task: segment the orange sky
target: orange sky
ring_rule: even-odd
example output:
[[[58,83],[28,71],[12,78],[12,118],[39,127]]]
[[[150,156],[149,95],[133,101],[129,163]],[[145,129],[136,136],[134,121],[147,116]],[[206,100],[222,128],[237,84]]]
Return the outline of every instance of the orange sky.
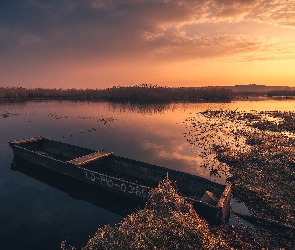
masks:
[[[170,86],[190,86],[256,84],[295,86],[295,0],[280,1],[252,0],[189,0],[185,1],[163,0],[73,0],[69,1],[51,0],[3,0],[0,4],[0,86],[44,87],[53,88],[103,88],[120,85],[131,85],[143,83]]]

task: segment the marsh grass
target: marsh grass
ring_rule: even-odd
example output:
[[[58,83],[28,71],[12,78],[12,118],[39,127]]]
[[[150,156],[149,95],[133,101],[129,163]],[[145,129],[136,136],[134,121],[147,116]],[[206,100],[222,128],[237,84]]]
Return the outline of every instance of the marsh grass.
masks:
[[[159,183],[158,187],[152,190],[151,194],[145,208],[134,213],[125,218],[121,223],[113,227],[108,225],[99,228],[93,237],[90,238],[87,244],[83,249],[150,249],[229,249],[228,244],[222,239],[218,235],[214,235],[211,231],[207,222],[197,215],[191,204],[188,203],[178,192],[170,180],[166,179]]]

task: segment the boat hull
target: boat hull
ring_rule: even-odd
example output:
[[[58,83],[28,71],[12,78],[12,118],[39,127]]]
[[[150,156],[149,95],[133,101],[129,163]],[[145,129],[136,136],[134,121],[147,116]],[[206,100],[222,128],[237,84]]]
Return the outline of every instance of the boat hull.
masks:
[[[135,185],[134,183],[122,180],[114,177],[99,173],[67,163],[54,160],[55,159],[46,158],[43,156],[26,150],[21,148],[16,148],[13,150],[14,154],[14,162],[19,165],[31,163],[32,164],[44,168],[46,168],[64,175],[84,181],[98,187],[107,189],[120,194],[144,201],[147,200],[150,189],[151,188],[140,185]]]
[[[35,165],[40,167],[40,171],[45,168],[60,174],[89,183],[94,186],[114,192],[118,194],[142,201],[147,201],[151,189],[157,186],[159,181],[163,179],[167,174],[171,180],[175,180],[178,190],[188,201],[192,203],[197,213],[208,221],[216,223],[223,223],[227,221],[229,213],[229,208],[231,193],[231,184],[223,185],[212,182],[204,178],[178,171],[110,154],[64,143],[47,139],[43,137],[36,137],[27,139],[11,141],[9,143],[14,153],[14,161],[18,164],[24,162]],[[209,204],[201,201],[201,197],[208,189],[218,196],[218,201],[216,205]],[[96,157],[101,154],[101,159]],[[91,162],[91,156],[95,156]],[[83,159],[87,159],[84,164]]]

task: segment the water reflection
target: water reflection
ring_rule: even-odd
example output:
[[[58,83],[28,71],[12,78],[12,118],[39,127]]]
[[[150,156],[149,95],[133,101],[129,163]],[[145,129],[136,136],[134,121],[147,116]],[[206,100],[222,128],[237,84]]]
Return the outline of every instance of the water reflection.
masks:
[[[40,170],[40,167],[24,162],[11,163],[11,170],[18,171],[34,179],[61,191],[67,193],[71,197],[77,200],[82,200],[116,214],[124,217],[133,212],[138,208],[144,204],[136,200],[130,199],[104,189],[99,188],[81,181],[59,174],[49,170],[45,169]]]
[[[236,122],[221,116],[214,116],[210,113],[218,113],[221,111],[215,111],[207,110],[196,114],[184,120],[184,123],[187,130],[183,134],[187,141],[193,149],[197,148],[198,150],[196,157],[199,157],[202,164],[199,166],[209,170],[211,176],[218,178],[225,179],[229,173],[229,168],[226,164],[219,162],[216,156],[216,149],[222,147],[226,147],[240,152],[244,152],[248,150],[248,147],[246,143],[246,138],[238,132],[246,127],[245,123]],[[232,111],[228,114],[235,113],[235,111]]]
[[[183,103],[160,105],[138,105],[111,103],[59,101],[0,104],[0,214],[0,240],[5,249],[12,249],[9,244],[17,244],[14,249],[37,249],[37,243],[39,248],[47,249],[41,245],[46,241],[55,242],[59,245],[62,238],[72,235],[76,241],[75,245],[79,247],[87,240],[88,235],[94,233],[99,224],[103,224],[107,222],[119,222],[121,217],[96,206],[104,207],[116,213],[122,213],[117,210],[117,205],[107,205],[108,197],[103,201],[89,201],[88,197],[77,200],[81,195],[77,184],[64,187],[60,187],[60,183],[48,183],[47,185],[17,171],[12,171],[9,166],[13,160],[13,154],[6,141],[43,135],[48,138],[97,150],[103,149],[112,152],[116,155],[194,174],[213,180],[224,181],[220,177],[210,176],[210,168],[203,167],[202,150],[198,145],[192,145],[187,141],[188,136],[184,137],[184,133],[187,133],[194,128],[187,128],[184,121],[190,117],[196,117],[196,113],[206,110],[231,110],[248,111],[252,110],[263,111],[269,110],[294,111],[295,101],[249,101],[226,103]],[[118,207],[123,207],[129,203],[121,202]],[[46,247],[50,249],[54,249],[53,245]],[[36,236],[40,241],[36,243]]]
[[[141,104],[125,102],[127,103],[120,103],[114,102],[112,103],[108,103],[109,109],[115,112],[124,113],[135,113],[139,114],[146,115],[160,114],[166,111],[172,111],[177,108],[177,104],[175,103],[156,103],[158,104],[150,103]]]

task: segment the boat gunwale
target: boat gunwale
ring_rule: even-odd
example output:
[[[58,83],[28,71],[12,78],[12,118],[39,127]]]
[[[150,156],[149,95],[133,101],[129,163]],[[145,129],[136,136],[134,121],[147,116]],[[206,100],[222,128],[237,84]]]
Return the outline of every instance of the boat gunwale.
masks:
[[[24,147],[22,147],[18,145],[14,144],[13,146],[17,148],[19,148],[25,151],[29,151],[28,152],[36,154],[42,157],[51,159],[52,161],[52,159],[60,163],[66,164],[68,165],[77,167],[77,166],[71,163],[64,161],[59,160],[53,157],[42,154],[33,150],[28,149]]]
[[[133,184],[134,185],[135,183],[128,181],[120,179],[116,177],[98,172],[79,166],[76,165],[68,162],[67,161],[63,161],[56,159],[56,158],[41,154],[33,150],[28,149],[24,147],[19,146],[14,144],[15,147],[20,148],[31,153],[38,154],[38,155],[43,157],[52,159],[61,163],[72,166],[75,168],[76,168],[89,172],[96,174],[103,175],[101,176],[106,176],[113,179],[120,181],[123,181],[129,184]],[[140,186],[146,189],[150,190],[151,188],[144,185],[138,184],[135,185]],[[77,147],[79,147],[78,145]]]
[[[42,136],[38,136],[40,137],[31,137],[26,139],[22,139],[10,141],[8,142],[9,144],[29,151],[30,152],[35,153],[43,157],[46,157],[63,163],[72,165],[78,167],[82,166],[92,161],[98,160],[100,158],[96,159],[92,159],[87,161],[87,162],[81,164],[75,164],[71,162],[75,160],[92,154],[104,152],[107,154],[106,157],[111,155],[114,153],[104,150],[95,150],[80,146],[68,144],[60,141],[52,140]],[[65,161],[60,160],[52,156],[40,153],[35,150],[29,149],[21,145],[25,143],[36,142],[38,141],[49,141],[54,143],[58,143],[62,145],[69,145],[78,149],[90,150],[91,152],[87,154],[73,158],[73,159]]]
[[[117,158],[116,160],[120,161],[121,158],[123,161],[131,161],[131,164],[135,164],[136,166],[136,163],[141,164],[147,165],[155,169],[158,168],[158,169],[167,170],[171,172],[178,173],[182,175],[188,176],[192,178],[197,179],[208,184],[209,185],[211,184],[217,188],[222,189],[222,193],[227,186],[231,184],[227,183],[223,184],[215,182],[214,182],[204,177],[196,175],[189,173],[183,172],[179,170],[172,169],[165,167],[160,166],[144,162],[139,161],[137,160],[131,159],[113,154],[110,156],[113,157]],[[127,163],[129,162],[125,162]]]
[[[218,207],[223,208],[227,202],[229,200],[227,200],[229,197],[231,193],[232,185],[231,183],[227,183],[225,186],[225,188],[219,200],[217,205],[215,206]]]

